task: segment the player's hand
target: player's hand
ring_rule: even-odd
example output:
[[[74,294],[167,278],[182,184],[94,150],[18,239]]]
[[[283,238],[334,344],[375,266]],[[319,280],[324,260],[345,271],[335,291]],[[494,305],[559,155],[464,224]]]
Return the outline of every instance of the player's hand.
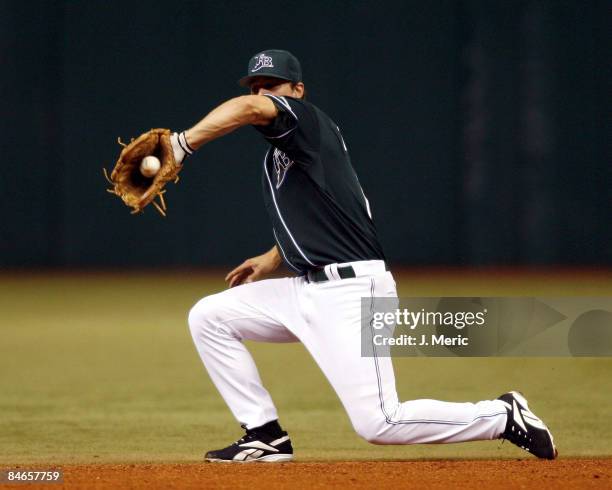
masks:
[[[279,265],[281,261],[275,246],[271,250],[264,254],[248,259],[227,274],[225,280],[229,282],[229,287],[231,288],[239,285],[253,282],[262,278],[276,269]]]

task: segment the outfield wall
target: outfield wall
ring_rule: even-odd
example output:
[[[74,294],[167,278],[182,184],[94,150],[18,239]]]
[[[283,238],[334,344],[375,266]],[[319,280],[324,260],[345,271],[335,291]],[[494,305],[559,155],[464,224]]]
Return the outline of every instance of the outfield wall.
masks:
[[[429,2],[404,1],[270,2],[187,2],[171,6],[130,2],[0,2],[1,77],[3,126],[0,137],[5,172],[0,180],[3,218],[0,234],[0,266],[187,266],[233,264],[273,244],[259,191],[264,142],[248,127],[199,151],[188,163],[179,186],[168,191],[169,217],[162,220],[153,209],[136,218],[106,193],[101,167],[111,168],[118,152],[117,135],[126,139],[152,127],[187,128],[222,100],[242,93],[235,82],[244,73],[249,56],[264,48],[288,48],[302,60],[309,99],[327,112],[341,126],[368,198],[390,261],[410,265],[453,265],[612,264],[610,216],[611,162],[606,126],[606,91],[609,81],[606,1],[544,1],[488,2],[462,0]]]

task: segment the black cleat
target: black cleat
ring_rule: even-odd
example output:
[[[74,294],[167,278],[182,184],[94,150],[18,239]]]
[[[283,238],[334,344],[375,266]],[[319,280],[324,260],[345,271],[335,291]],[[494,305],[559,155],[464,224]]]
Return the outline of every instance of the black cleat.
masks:
[[[226,448],[207,452],[204,459],[209,462],[245,463],[250,462],[287,462],[293,460],[293,449],[287,432],[280,431],[274,436],[270,435],[262,431],[260,427],[255,429],[246,429],[246,435],[242,438]]]
[[[506,406],[508,413],[506,428],[500,438],[508,440],[519,447],[531,453],[539,458],[548,459],[555,459],[558,453],[554,445],[553,437],[546,425],[534,414],[529,409],[527,401],[522,394],[516,391],[512,391],[502,395],[498,399],[502,401]]]

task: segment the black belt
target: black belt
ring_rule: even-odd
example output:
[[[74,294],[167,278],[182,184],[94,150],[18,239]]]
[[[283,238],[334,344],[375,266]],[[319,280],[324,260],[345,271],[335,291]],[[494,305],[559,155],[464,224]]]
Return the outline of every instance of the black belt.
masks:
[[[315,269],[311,270],[306,274],[306,278],[310,281],[315,282],[324,282],[330,280],[327,276],[324,269],[322,268],[320,269]],[[337,271],[340,279],[344,279],[355,278],[357,277],[353,267],[350,264],[345,266],[338,266]],[[388,265],[385,262],[385,270],[388,271],[389,269]]]
[[[323,282],[329,280],[324,270],[325,269],[316,269],[308,272],[307,275],[308,280],[314,282]],[[355,272],[352,266],[348,265],[349,266],[340,266],[336,269],[341,279],[355,278],[356,276]]]

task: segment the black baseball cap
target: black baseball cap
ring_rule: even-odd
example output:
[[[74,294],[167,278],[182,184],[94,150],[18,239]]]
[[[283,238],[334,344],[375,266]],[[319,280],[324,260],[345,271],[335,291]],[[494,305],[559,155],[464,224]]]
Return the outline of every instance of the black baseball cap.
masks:
[[[248,86],[253,78],[261,76],[278,78],[296,83],[302,81],[302,72],[300,62],[294,55],[287,51],[272,49],[258,53],[251,58],[248,65],[248,71],[246,76],[240,79],[238,83],[242,86]]]

